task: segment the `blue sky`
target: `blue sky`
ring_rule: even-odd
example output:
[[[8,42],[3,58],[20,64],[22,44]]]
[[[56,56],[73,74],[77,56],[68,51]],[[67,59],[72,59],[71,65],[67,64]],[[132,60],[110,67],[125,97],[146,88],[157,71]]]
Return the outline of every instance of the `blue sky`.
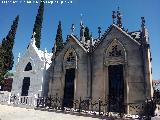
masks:
[[[66,3],[60,4],[61,0],[56,0],[60,3],[56,3],[55,0],[53,0],[54,2],[52,5],[48,3],[45,4],[45,8],[43,26],[42,31],[41,48],[43,51],[46,47],[50,53],[53,46],[57,28],[58,22],[60,20],[62,21],[63,39],[65,40],[67,35],[71,33],[70,29],[73,22],[75,25],[75,34],[79,35],[80,15],[82,12],[84,24],[89,27],[90,30],[95,38],[98,36],[97,28],[100,26],[102,29],[102,35],[108,26],[112,24],[112,19],[111,15],[113,10],[117,10],[118,5],[123,15],[123,26],[130,31],[140,30],[141,16],[144,16],[146,20],[146,25],[148,29],[150,35],[150,39],[151,49],[153,61],[152,60],[153,72],[153,79],[157,80],[160,79],[160,69],[159,67],[160,63],[160,59],[159,55],[160,51],[160,12],[159,14],[160,9],[159,4],[160,6],[160,0],[71,0],[65,0],[70,3]],[[39,4],[34,3],[32,2],[36,0],[29,0],[33,3],[29,4],[24,2],[24,0],[9,0],[13,1],[9,3],[1,3],[5,0],[1,0],[0,3],[0,42],[4,36],[5,37],[10,29],[12,22],[16,16],[16,15],[20,15],[20,19],[15,41],[14,47],[14,51],[15,63],[19,52],[24,53],[30,41],[30,38],[32,34],[33,27]],[[15,4],[12,3],[14,1],[19,1]],[[48,2],[52,0],[47,0]],[[19,2],[22,1],[22,3]]]

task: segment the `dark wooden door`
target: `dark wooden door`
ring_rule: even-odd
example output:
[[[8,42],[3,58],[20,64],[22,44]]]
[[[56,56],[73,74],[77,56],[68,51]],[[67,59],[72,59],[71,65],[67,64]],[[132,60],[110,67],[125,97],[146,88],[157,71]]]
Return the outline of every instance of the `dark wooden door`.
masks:
[[[72,108],[73,107],[74,93],[74,85],[75,73],[75,69],[73,68],[69,69],[66,69],[65,80],[64,94],[63,101],[63,107],[67,107]]]
[[[30,77],[24,77],[23,81],[22,88],[21,96],[28,96],[28,92],[30,84]]]
[[[109,111],[114,112],[124,112],[124,105],[123,107],[124,103],[124,84],[123,69],[123,65],[110,65],[108,69],[109,81]]]

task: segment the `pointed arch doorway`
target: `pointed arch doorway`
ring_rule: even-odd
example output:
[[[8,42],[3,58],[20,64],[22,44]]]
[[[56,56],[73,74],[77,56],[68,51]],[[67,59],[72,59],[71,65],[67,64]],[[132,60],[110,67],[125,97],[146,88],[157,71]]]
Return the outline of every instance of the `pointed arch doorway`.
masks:
[[[24,77],[22,85],[21,96],[28,96],[28,92],[30,85],[30,77]],[[32,65],[31,62],[28,62],[26,66],[25,67],[24,72],[29,71],[33,70],[32,69]]]
[[[108,67],[109,83],[109,111],[112,112],[124,112],[124,84],[123,69],[123,65],[121,64],[117,65],[111,65]]]
[[[77,57],[76,53],[74,49],[70,48],[71,49],[68,49],[64,57],[64,64],[63,62],[65,71],[64,82],[64,87],[63,102],[63,107],[73,108],[71,107],[73,107],[73,103],[75,92],[75,81],[76,73]]]
[[[108,108],[110,112],[119,112],[124,113],[126,109],[125,106],[125,104],[127,101],[126,82],[126,76],[125,78],[126,72],[126,57],[127,59],[126,51],[123,44],[118,40],[117,39],[113,39],[109,45],[105,52],[105,63],[107,71],[107,78],[106,76],[107,81],[108,93],[107,91],[108,101]]]
[[[66,69],[65,80],[64,94],[63,101],[63,107],[67,107],[72,108],[73,107],[74,93],[74,87],[75,73],[75,68],[69,68],[71,69]]]

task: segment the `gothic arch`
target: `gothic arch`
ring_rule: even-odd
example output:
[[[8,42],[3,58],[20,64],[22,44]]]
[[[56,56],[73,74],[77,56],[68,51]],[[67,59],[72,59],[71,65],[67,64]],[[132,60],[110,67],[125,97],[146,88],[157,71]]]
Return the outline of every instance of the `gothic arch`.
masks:
[[[115,39],[113,39],[107,46],[104,52],[104,83],[105,87],[104,87],[106,92],[105,95],[108,99],[112,99],[110,98],[114,93],[111,92],[115,90],[112,88],[120,88],[117,93],[119,94],[115,95],[113,96],[117,96],[116,98],[117,100],[121,98],[118,96],[122,96],[121,101],[122,99],[121,103],[127,103],[127,69],[126,65],[127,61],[127,55],[126,50],[124,46],[119,40]],[[115,108],[114,107],[117,108],[117,111],[119,111],[119,109],[117,107],[118,105],[116,106],[113,107],[113,108],[109,106],[109,108],[111,111]],[[126,111],[127,108],[122,109],[125,111]]]
[[[113,40],[112,40],[110,44],[108,46],[104,53],[104,64],[108,66],[108,65],[121,64],[125,64],[127,56],[126,58],[126,50],[122,43],[120,42],[116,39],[115,39]]]
[[[18,70],[27,71],[36,72],[35,68],[36,64],[35,63],[35,59],[34,59],[31,57],[30,57],[26,60],[28,61],[22,62],[21,63],[22,67],[18,68],[20,69]],[[23,69],[24,70],[22,70],[22,69]]]
[[[77,70],[77,55],[74,49],[73,48],[69,48],[64,55],[63,62],[63,66],[64,74],[62,80],[63,92],[62,90],[63,94],[63,106],[66,107],[73,107],[73,101],[75,96],[76,90],[76,86]]]
[[[64,55],[63,61],[63,65],[64,71],[66,69],[73,68],[77,69],[77,55],[76,51],[72,48],[69,48]]]
[[[28,71],[32,70],[32,66],[31,62],[28,62],[24,70],[24,71]]]

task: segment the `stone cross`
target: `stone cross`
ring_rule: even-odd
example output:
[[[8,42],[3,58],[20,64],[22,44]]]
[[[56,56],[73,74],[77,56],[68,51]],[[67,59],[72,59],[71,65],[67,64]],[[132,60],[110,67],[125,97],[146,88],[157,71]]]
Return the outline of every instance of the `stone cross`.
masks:
[[[71,29],[71,33],[74,34],[74,30],[75,30],[74,24],[72,24]]]
[[[114,11],[111,12],[113,13],[112,16],[113,24],[115,24],[116,12]]]
[[[98,27],[98,31],[99,37],[100,39],[101,31],[101,27]]]
[[[120,27],[122,27],[122,16],[120,12],[119,8],[118,6],[117,17],[117,25]]]
[[[35,38],[36,33],[34,32],[33,31],[32,38]]]
[[[141,25],[144,26],[145,26],[145,18],[143,17],[141,17]]]
[[[81,16],[81,20],[80,25],[82,26],[83,25],[82,18],[82,13]]]
[[[31,42],[31,44],[35,44],[35,37],[36,33],[34,32],[33,31]]]

